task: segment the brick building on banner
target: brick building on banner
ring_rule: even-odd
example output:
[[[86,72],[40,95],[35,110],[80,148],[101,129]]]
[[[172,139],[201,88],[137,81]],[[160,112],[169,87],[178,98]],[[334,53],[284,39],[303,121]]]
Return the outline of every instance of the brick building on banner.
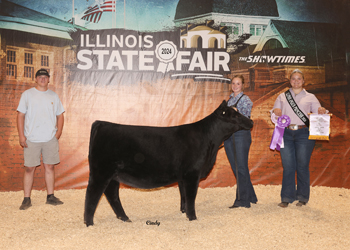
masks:
[[[76,60],[71,38],[68,32],[83,28],[13,3],[9,1],[0,0],[0,83],[1,89],[0,124],[1,128],[0,179],[0,190],[19,190],[22,188],[23,170],[23,150],[19,144],[16,124],[17,108],[22,92],[32,87],[36,86],[35,79],[35,72],[41,68],[47,69],[51,74],[49,88],[58,93],[64,105],[67,103],[67,76],[70,72],[65,69]],[[43,169],[38,168],[36,172],[36,176],[43,179]],[[39,181],[34,188],[41,188],[45,187],[44,181]]]
[[[228,82],[208,80],[196,80],[192,78],[174,79],[158,72],[148,72],[148,79],[143,72],[129,71],[77,70],[76,42],[70,37],[73,32],[87,29],[4,0],[0,0],[0,86],[1,90],[0,115],[0,191],[22,191],[23,171],[23,150],[19,145],[16,123],[17,107],[22,91],[35,86],[34,75],[39,68],[49,69],[51,76],[49,87],[58,94],[66,111],[63,133],[60,139],[60,152],[61,162],[56,169],[56,189],[85,188],[88,180],[88,148],[91,124],[96,119],[126,124],[160,126],[172,126],[196,121],[211,113],[231,92]],[[280,20],[276,0],[229,1],[179,0],[175,14],[175,29],[180,29],[179,36],[184,46],[189,44],[202,45],[204,40],[199,36],[203,30],[208,37],[222,39],[214,47],[225,46],[230,56],[229,71],[223,76],[229,78],[236,74],[242,74],[245,78],[245,93],[253,100],[252,118],[254,122],[249,160],[249,166],[253,184],[282,184],[282,167],[279,151],[270,151],[269,146],[274,127],[269,114],[278,95],[289,87],[289,74],[297,67],[305,73],[305,90],[315,94],[320,101],[333,115],[331,119],[331,133],[329,141],[317,141],[310,163],[311,185],[318,185],[350,188],[350,132],[349,121],[350,89],[348,63],[349,57],[344,46],[342,25],[338,23],[303,22]],[[223,147],[218,153],[216,164],[208,177],[200,182],[200,188],[233,186],[236,182]],[[38,167],[35,173],[34,189],[45,189],[43,167]],[[119,34],[130,31],[120,29],[110,29]],[[156,32],[165,39],[168,33]],[[102,30],[98,33],[110,34],[108,30]],[[189,35],[197,40],[188,39]]]

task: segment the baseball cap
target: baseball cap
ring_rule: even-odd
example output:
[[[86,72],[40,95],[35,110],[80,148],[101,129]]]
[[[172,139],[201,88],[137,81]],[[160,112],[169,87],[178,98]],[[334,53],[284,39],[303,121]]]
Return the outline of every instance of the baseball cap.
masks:
[[[46,76],[50,77],[50,76],[47,70],[45,69],[41,69],[37,71],[35,77],[42,75],[46,75]]]

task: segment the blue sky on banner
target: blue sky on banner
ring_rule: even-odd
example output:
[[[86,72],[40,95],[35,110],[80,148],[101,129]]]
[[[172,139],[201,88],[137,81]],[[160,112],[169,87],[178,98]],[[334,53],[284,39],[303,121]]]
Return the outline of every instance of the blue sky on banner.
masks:
[[[109,0],[74,0],[74,12],[76,19],[76,24],[83,26],[89,29],[123,28],[141,31],[153,31],[168,30],[174,27],[174,18],[177,4],[179,0],[116,0],[116,12],[104,12],[99,23],[88,22],[81,20],[82,14],[86,11],[89,6],[93,6],[98,2],[103,2]],[[331,0],[311,0],[307,1],[303,0],[276,0],[281,20],[302,21],[327,22],[325,16],[332,19],[337,18],[329,14],[329,7],[336,3]],[[73,8],[73,0],[8,0],[15,3],[51,16],[67,21],[72,18]],[[125,16],[124,13],[124,1],[125,3]]]
[[[93,6],[98,2],[104,2],[104,0],[74,0],[74,12],[76,20],[76,24],[83,26],[89,29],[123,28],[144,31],[149,31],[169,29],[173,27],[174,25],[173,21],[178,0],[125,0],[125,7],[126,13],[124,18],[124,0],[116,0],[116,12],[103,12],[101,19],[98,23],[88,22],[80,19],[89,6]],[[73,8],[73,0],[33,0],[29,1],[25,0],[8,0],[15,3],[40,12],[63,20],[68,21],[72,18]]]

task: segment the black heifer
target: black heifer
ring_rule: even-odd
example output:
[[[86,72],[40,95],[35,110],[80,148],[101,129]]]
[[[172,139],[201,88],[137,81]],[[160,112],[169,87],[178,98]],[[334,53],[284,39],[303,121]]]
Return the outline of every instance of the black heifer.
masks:
[[[93,217],[100,198],[104,194],[118,218],[124,221],[130,221],[123,208],[119,196],[119,184],[123,183],[136,188],[149,189],[160,187],[178,182],[181,199],[181,211],[186,213],[189,220],[196,220],[195,200],[200,179],[205,178],[211,171],[216,159],[217,152],[222,142],[235,132],[242,129],[251,129],[253,125],[252,121],[227,106],[226,100],[211,114],[205,118],[195,123],[169,127],[156,127],[123,125],[100,121],[95,121],[92,125],[90,139],[89,154],[90,174],[86,193],[84,219],[86,226],[93,225]]]

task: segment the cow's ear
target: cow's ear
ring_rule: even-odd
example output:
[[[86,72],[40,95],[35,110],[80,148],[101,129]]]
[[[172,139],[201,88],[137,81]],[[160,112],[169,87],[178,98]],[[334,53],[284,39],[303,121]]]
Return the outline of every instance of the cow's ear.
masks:
[[[226,107],[227,105],[226,99],[225,101],[224,99],[220,106],[222,107]]]

